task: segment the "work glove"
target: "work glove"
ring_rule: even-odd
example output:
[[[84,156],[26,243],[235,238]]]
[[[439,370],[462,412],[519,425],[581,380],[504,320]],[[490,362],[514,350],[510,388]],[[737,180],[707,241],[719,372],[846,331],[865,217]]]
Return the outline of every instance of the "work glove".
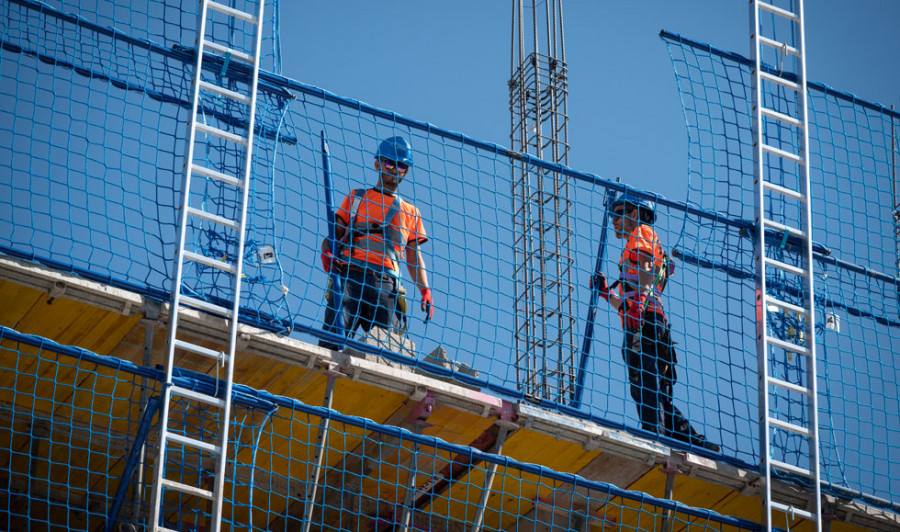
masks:
[[[423,288],[421,291],[422,302],[421,307],[425,313],[426,317],[424,321],[427,323],[433,316],[434,308],[432,293],[430,288]]]
[[[609,289],[606,277],[602,272],[598,271],[589,279],[589,286],[592,290],[595,286],[598,291],[599,296],[609,302]]]
[[[625,300],[625,325],[628,330],[633,331],[640,331],[642,327],[644,310],[646,307],[646,301],[647,297],[643,294],[632,299]]]
[[[330,273],[336,261],[334,255],[330,251],[326,251],[321,254],[321,259],[323,266],[323,268],[326,273]]]

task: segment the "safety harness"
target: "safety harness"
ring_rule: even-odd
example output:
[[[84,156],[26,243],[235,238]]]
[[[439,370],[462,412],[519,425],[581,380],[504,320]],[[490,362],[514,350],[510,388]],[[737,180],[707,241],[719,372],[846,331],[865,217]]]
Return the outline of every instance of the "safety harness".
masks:
[[[347,247],[351,248],[349,255],[349,263],[363,269],[379,269],[378,265],[353,257],[352,248],[360,249],[370,253],[377,253],[390,260],[393,264],[393,268],[381,266],[383,272],[399,280],[401,276],[399,254],[396,250],[403,245],[401,232],[398,224],[390,223],[402,210],[403,200],[396,194],[382,222],[356,222],[360,217],[359,210],[365,200],[366,189],[356,189],[351,192],[349,210],[351,214],[351,220],[350,229],[339,247],[339,257]],[[353,204],[354,200],[358,195],[360,199],[354,213]]]
[[[656,306],[662,311],[663,306],[660,298],[666,286],[669,279],[675,272],[675,263],[658,242],[653,242],[662,255],[660,259],[654,256],[654,268],[653,293],[647,297],[653,299]],[[621,283],[623,287],[622,297],[628,301],[639,294],[639,275],[636,271],[639,267],[639,263],[629,258],[624,260],[619,264],[620,276],[609,288],[611,292]],[[655,266],[659,259],[659,267]]]

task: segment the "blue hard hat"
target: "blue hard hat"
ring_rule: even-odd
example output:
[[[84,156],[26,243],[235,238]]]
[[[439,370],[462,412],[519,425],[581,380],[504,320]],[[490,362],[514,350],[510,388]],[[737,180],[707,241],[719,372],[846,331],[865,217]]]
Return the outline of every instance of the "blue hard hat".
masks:
[[[413,163],[412,149],[408,141],[404,137],[396,136],[383,140],[380,144],[376,153],[376,157],[387,159],[392,161],[401,162],[412,167]]]
[[[655,220],[655,202],[635,195],[630,193],[626,193],[616,197],[609,209],[613,212],[618,206],[633,205],[639,209],[639,215],[643,223],[649,224],[653,224]]]

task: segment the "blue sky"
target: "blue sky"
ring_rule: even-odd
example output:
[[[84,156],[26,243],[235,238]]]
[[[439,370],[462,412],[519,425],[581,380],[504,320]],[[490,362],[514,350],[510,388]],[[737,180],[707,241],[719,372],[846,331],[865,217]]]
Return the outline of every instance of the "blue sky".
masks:
[[[482,140],[510,146],[507,81],[510,76],[511,1],[492,0],[441,2],[415,0],[343,1],[281,3],[281,32],[284,75],[349,97]],[[564,1],[565,46],[570,80],[568,102],[571,167],[612,179],[619,175],[625,183],[676,199],[685,199],[687,178],[686,131],[668,53],[658,34],[661,28],[747,57],[749,53],[749,26],[747,2],[715,0],[600,2],[602,1]],[[807,68],[809,78],[868,100],[900,108],[900,35],[895,26],[900,17],[900,0],[819,0],[807,3]]]

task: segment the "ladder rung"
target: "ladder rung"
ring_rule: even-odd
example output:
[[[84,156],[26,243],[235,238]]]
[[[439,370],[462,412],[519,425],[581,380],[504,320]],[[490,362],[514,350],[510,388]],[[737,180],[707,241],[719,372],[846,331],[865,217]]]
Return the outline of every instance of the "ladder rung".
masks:
[[[806,239],[806,233],[800,230],[768,219],[763,219],[764,225],[779,232],[786,232],[800,239]]]
[[[796,48],[779,41],[774,40],[760,35],[758,39],[760,43],[796,56],[800,57],[800,51]]]
[[[191,297],[182,295],[180,298],[181,303],[187,306],[213,313],[228,318],[232,318],[233,314],[232,310],[198,299]]]
[[[799,92],[799,85],[795,82],[786,79],[760,70],[760,77],[764,80],[774,83],[778,84],[786,88]]]
[[[799,315],[806,316],[807,312],[805,308],[789,303],[773,297],[769,295],[765,295],[765,303],[768,305],[773,305],[785,310],[795,313]]]
[[[247,139],[238,135],[201,123],[196,123],[196,129],[202,132],[219,137],[226,140],[246,146],[248,145]]]
[[[236,178],[212,169],[194,164],[191,164],[191,172],[226,183],[238,188],[243,188],[243,182]]]
[[[253,66],[254,61],[252,57],[247,53],[232,49],[214,42],[203,39],[203,46],[223,55],[229,55],[234,58],[241,60]]]
[[[230,7],[213,1],[208,1],[207,6],[211,9],[213,9],[219,12],[253,24],[258,24],[258,19],[253,15]]]
[[[799,509],[792,506],[786,505],[775,501],[771,501],[771,508],[774,510],[786,513],[791,517],[799,517],[813,521],[817,521],[816,515],[808,511]]]
[[[157,531],[162,532],[180,532],[177,530],[171,529],[160,526],[158,526],[154,529]]]
[[[226,407],[226,401],[222,399],[203,393],[188,389],[176,386],[171,386],[170,389],[171,393],[197,401],[221,408]],[[180,342],[178,339],[176,343]]]
[[[767,336],[767,342],[772,345],[783,349],[787,351],[791,352],[805,356],[809,356],[809,349],[805,347],[789,342],[772,337]]]
[[[801,386],[779,379],[771,377],[767,378],[769,384],[773,385],[798,393],[808,396],[811,396],[811,389]]]
[[[799,16],[795,13],[773,5],[768,3],[762,2],[757,2],[758,8],[794,21],[799,23]]]
[[[175,433],[167,432],[166,438],[182,445],[206,451],[213,454],[220,454],[221,448],[216,445],[208,443]]]
[[[762,148],[764,152],[772,154],[794,162],[798,164],[805,164],[803,158],[796,154],[771,146],[763,143]]]
[[[779,193],[785,196],[789,197],[798,201],[805,202],[806,200],[805,196],[801,193],[795,190],[772,183],[768,181],[763,180],[763,187],[767,190]]]
[[[802,124],[800,120],[783,113],[764,107],[760,107],[760,111],[763,115],[771,118],[776,119],[799,128],[802,128]]]
[[[804,427],[780,420],[780,419],[769,417],[768,422],[771,426],[795,433],[802,436],[809,437],[810,435],[809,429]]]
[[[217,361],[222,362],[227,359],[227,355],[223,352],[214,350],[195,344],[176,339],[174,341],[174,346],[179,349],[217,360]]]
[[[162,486],[166,488],[171,489],[187,494],[210,500],[214,500],[214,494],[212,491],[206,490],[167,479],[163,478],[161,481]]]
[[[192,207],[188,207],[188,213],[192,216],[213,222],[226,227],[239,231],[241,226],[238,222],[198,209]]]
[[[217,94],[245,104],[250,106],[251,100],[248,96],[242,94],[208,82],[200,80],[200,88],[209,92]]]
[[[809,478],[813,478],[814,474],[813,472],[807,469],[783,462],[777,460],[769,459],[769,466],[775,468],[791,473],[804,476]]]
[[[804,278],[808,276],[808,271],[798,267],[773,259],[767,257],[764,259],[767,266],[771,266]]]
[[[210,257],[185,250],[181,255],[185,259],[190,260],[234,274],[237,272],[237,268],[233,264],[218,260]]]

